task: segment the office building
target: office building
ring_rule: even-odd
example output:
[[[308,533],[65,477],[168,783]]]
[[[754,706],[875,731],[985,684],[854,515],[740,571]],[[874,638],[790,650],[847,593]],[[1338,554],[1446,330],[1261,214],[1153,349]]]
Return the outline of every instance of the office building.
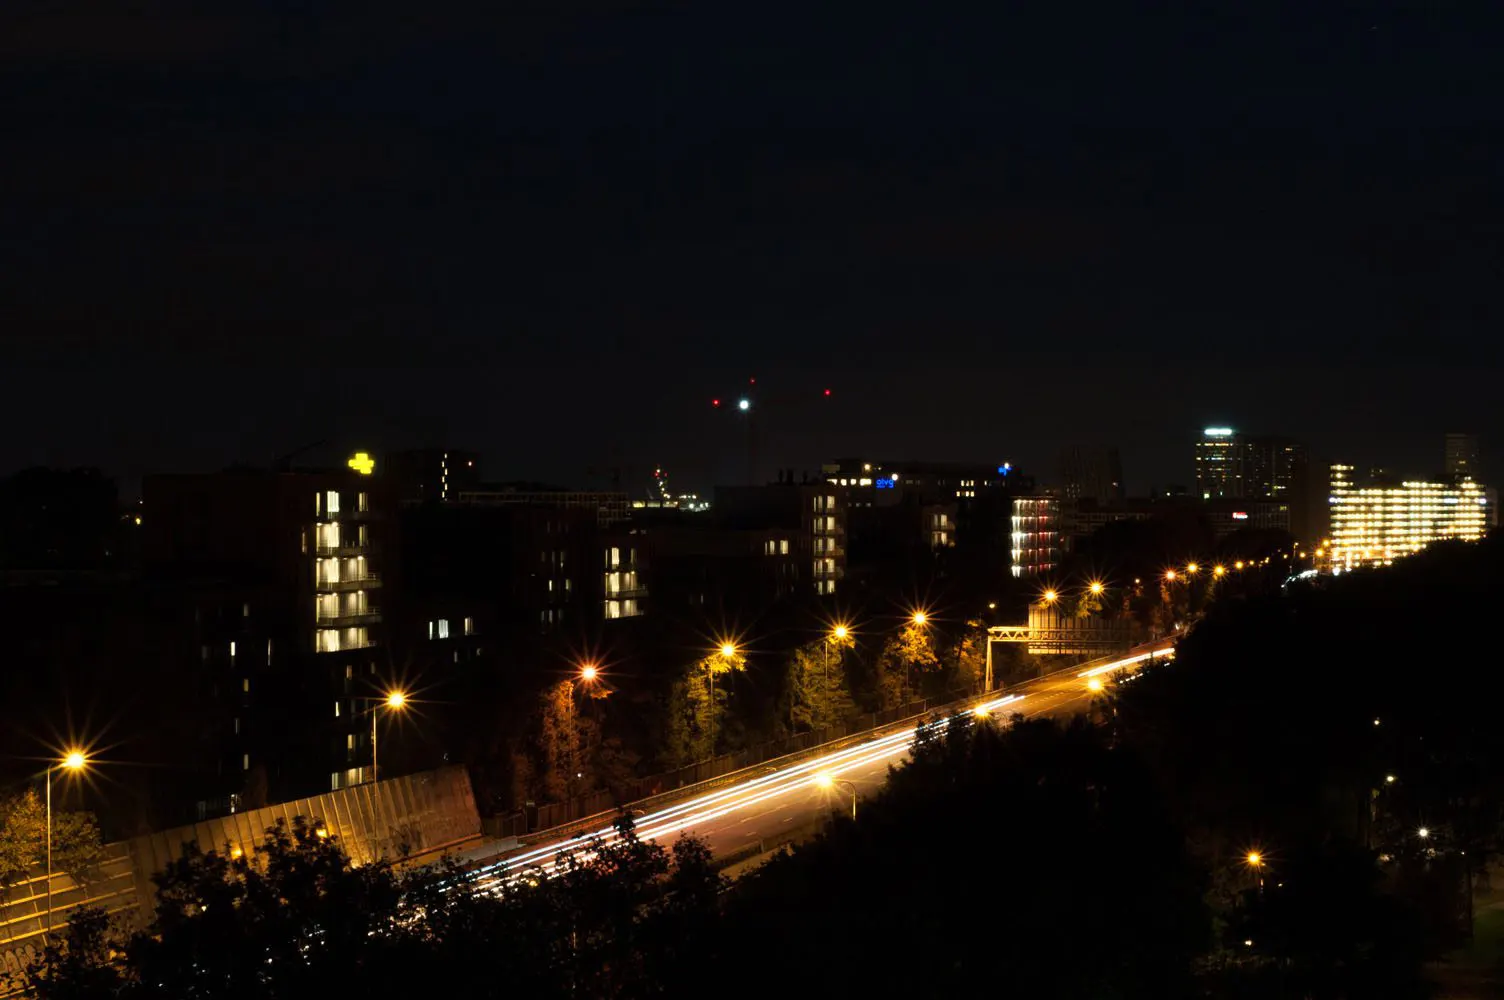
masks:
[[[1323,546],[1324,565],[1338,572],[1364,566],[1390,565],[1395,559],[1417,552],[1434,542],[1448,539],[1477,540],[1497,521],[1497,501],[1494,492],[1467,478],[1438,481],[1413,480],[1399,481],[1370,477],[1358,480],[1351,465],[1331,465],[1329,544]]]
[[[602,527],[623,523],[628,519],[630,507],[627,494],[623,492],[570,490],[533,483],[489,484],[460,492],[455,502],[468,505],[500,507],[505,506],[546,508],[562,510],[582,510],[592,512]]]
[[[1445,438],[1445,474],[1450,477],[1464,477],[1476,480],[1481,479],[1481,470],[1479,462],[1479,440],[1476,435],[1464,433],[1448,433]]]
[[[1061,502],[1057,497],[1013,497],[1011,521],[1011,573],[1016,578],[1029,578],[1046,576],[1058,570],[1061,556],[1062,534]]]
[[[1289,497],[1301,491],[1306,485],[1307,454],[1303,445],[1287,437],[1244,435],[1229,427],[1207,427],[1196,444],[1195,457],[1197,492],[1201,499]]]
[[[1059,468],[1059,489],[1061,497],[1069,502],[1088,500],[1101,504],[1110,504],[1124,499],[1123,473],[1118,449],[1114,447],[1092,447],[1070,446],[1061,450]]]

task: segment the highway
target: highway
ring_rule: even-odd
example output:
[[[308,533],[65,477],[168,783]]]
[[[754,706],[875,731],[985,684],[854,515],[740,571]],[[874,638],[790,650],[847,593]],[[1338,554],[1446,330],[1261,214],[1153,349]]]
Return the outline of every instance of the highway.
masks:
[[[637,816],[637,833],[642,838],[670,843],[682,833],[693,833],[706,840],[716,858],[756,851],[759,845],[772,845],[835,811],[851,812],[853,794],[859,799],[876,792],[886,780],[889,766],[905,758],[913,741],[914,725],[878,730],[870,739],[833,749],[751,768],[743,779]],[[1165,642],[1117,659],[1062,671],[977,698],[967,709],[977,715],[1061,718],[1087,710],[1091,700],[1115,674],[1154,658],[1174,655]],[[562,852],[578,847],[589,834],[524,848],[483,863],[477,870],[482,885],[501,884],[549,870]],[[605,841],[615,838],[614,830],[608,826],[594,832]]]

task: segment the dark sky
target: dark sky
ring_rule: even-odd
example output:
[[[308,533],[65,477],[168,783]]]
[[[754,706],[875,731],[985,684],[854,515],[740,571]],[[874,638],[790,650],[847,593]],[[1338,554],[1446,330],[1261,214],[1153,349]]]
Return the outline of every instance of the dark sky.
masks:
[[[587,470],[665,464],[691,482],[738,475],[745,453],[734,419],[707,406],[757,376],[764,463],[809,467],[831,453],[1010,461],[1049,475],[1064,442],[1120,444],[1132,488],[1190,480],[1190,439],[1208,422],[1300,435],[1324,456],[1424,469],[1439,465],[1443,431],[1476,430],[1500,446],[1504,272],[1504,4],[1063,2],[981,5],[516,3],[8,1],[0,15],[0,421],[0,470],[31,463],[96,464],[121,475],[257,461],[327,438],[331,453],[436,442],[481,449],[490,475],[587,482]]]

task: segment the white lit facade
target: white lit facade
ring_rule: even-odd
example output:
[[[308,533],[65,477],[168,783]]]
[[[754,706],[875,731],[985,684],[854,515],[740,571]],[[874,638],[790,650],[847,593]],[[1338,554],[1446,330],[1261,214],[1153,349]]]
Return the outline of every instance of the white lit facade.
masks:
[[[312,496],[315,520],[311,528],[314,584],[313,591],[313,647],[317,653],[335,653],[374,646],[371,629],[382,620],[372,598],[372,591],[379,586],[379,581],[369,567],[371,544],[369,525],[363,522],[370,514],[369,493],[362,491],[318,490]]]
[[[1330,529],[1325,555],[1326,565],[1338,572],[1364,566],[1390,565],[1393,560],[1421,550],[1433,542],[1450,539],[1477,540],[1497,521],[1495,492],[1465,478],[1449,482],[1408,481],[1397,484],[1359,483],[1354,478],[1352,465],[1331,466]]]
[[[1060,499],[1050,497],[1017,497],[1012,500],[1011,529],[1011,573],[1014,578],[1039,577],[1056,571],[1060,564],[1062,519]]]
[[[646,590],[639,578],[636,547],[630,546],[614,545],[604,549],[603,616],[607,620],[635,617],[643,614],[642,600],[646,595]]]

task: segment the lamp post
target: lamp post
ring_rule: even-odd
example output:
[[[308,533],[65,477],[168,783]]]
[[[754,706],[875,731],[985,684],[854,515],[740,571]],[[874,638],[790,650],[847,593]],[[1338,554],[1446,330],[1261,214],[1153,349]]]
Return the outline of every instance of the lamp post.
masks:
[[[821,723],[822,728],[829,724],[825,716],[825,704],[830,698],[828,678],[828,670],[829,650],[832,643],[838,644],[838,648],[842,648],[850,633],[848,627],[844,624],[837,624],[831,630],[826,640],[822,645],[822,687],[821,696],[822,700]]]
[[[399,690],[393,690],[380,699],[369,699],[374,702],[371,711],[372,783],[379,781],[378,744],[378,724],[380,709],[384,707],[392,711],[400,711],[404,709],[407,702],[406,694]]]
[[[709,757],[713,758],[715,754],[715,740],[714,689],[714,664],[713,659],[707,659],[708,688],[709,694],[708,706],[710,743],[709,748]],[[720,646],[719,654],[725,661],[731,661],[737,654],[737,648],[733,643],[725,642]]]
[[[850,788],[851,794],[851,817],[854,822],[857,817],[857,789],[853,782],[845,779],[838,779],[829,774],[822,772],[815,777],[816,785],[828,791],[837,785],[844,785]]]
[[[53,868],[52,863],[52,775],[55,770],[63,769],[72,773],[78,773],[86,767],[88,762],[86,755],[79,749],[68,751],[61,760],[47,767],[45,780],[46,790],[46,904],[45,939],[50,939],[52,927]]]
[[[1247,854],[1245,860],[1248,865],[1253,868],[1257,876],[1257,884],[1260,896],[1262,895],[1264,884],[1263,872],[1264,860],[1260,852],[1256,851],[1252,851]]]

